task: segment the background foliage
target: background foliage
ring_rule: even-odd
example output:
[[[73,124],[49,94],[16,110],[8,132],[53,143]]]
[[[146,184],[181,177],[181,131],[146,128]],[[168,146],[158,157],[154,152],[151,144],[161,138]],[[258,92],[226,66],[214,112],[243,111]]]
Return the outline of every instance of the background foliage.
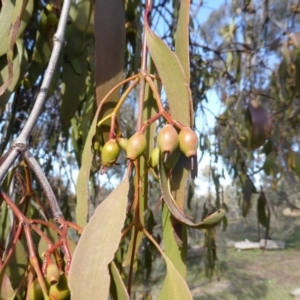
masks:
[[[257,210],[257,221],[268,237],[272,217],[273,193],[280,191],[278,198],[288,206],[298,210],[298,204],[290,192],[300,176],[299,135],[299,110],[300,50],[299,21],[300,7],[298,1],[220,1],[219,6],[207,1],[153,1],[148,27],[144,17],[146,2],[137,0],[113,1],[98,1],[79,0],[72,2],[65,33],[65,45],[59,55],[57,67],[47,93],[47,100],[27,139],[27,145],[51,185],[64,217],[71,227],[81,232],[77,224],[86,229],[79,242],[70,272],[70,288],[74,299],[87,291],[75,280],[79,271],[89,282],[80,280],[83,285],[89,285],[90,299],[100,289],[95,283],[98,277],[89,273],[91,269],[106,269],[107,281],[102,281],[103,289],[115,299],[129,299],[133,279],[141,277],[145,286],[156,257],[162,254],[166,263],[166,277],[159,296],[163,299],[191,297],[184,279],[186,275],[186,253],[188,245],[186,227],[179,224],[179,242],[172,235],[178,224],[170,221],[170,214],[175,215],[183,209],[199,223],[218,208],[230,211],[232,203],[226,200],[224,182],[231,182],[243,217],[247,216],[251,208]],[[0,277],[2,281],[1,297],[25,299],[37,275],[40,285],[44,266],[55,260],[60,271],[69,276],[69,262],[66,253],[69,249],[72,257],[79,234],[70,228],[68,236],[53,223],[47,195],[37,174],[28,172],[29,162],[21,156],[1,180],[1,229],[0,246],[2,259]],[[61,16],[63,1],[7,0],[1,3],[0,24],[0,128],[1,132],[0,155],[0,168],[22,131],[39,95],[55,42],[55,33]],[[124,150],[119,156],[118,163],[104,172],[101,162],[101,154],[104,144],[111,136],[110,116],[122,95],[127,95],[118,112],[116,136],[129,138],[141,128],[141,123],[154,116],[160,109],[155,89],[161,96],[163,110],[171,113],[172,119],[196,130],[199,139],[198,160],[198,178],[195,183],[182,156],[180,165],[173,174],[171,189],[178,204],[172,208],[167,179],[162,183],[164,174],[160,169],[161,188],[147,162],[156,141],[155,137],[166,121],[161,117],[145,130],[148,143],[144,158],[139,159],[135,172],[130,173]],[[207,257],[207,276],[213,276],[216,263],[215,228],[204,228]],[[35,262],[20,216],[24,216],[30,220],[44,220],[45,224],[37,222],[31,240],[37,249]],[[85,247],[79,247],[83,241],[89,244],[89,251],[100,254],[89,262],[75,257],[90,257]],[[152,75],[154,88],[141,77],[146,70]],[[195,201],[205,188],[208,195],[203,202]],[[50,244],[44,245],[39,230],[51,239]],[[146,35],[149,55],[146,60],[143,50]],[[19,212],[9,210],[11,200],[18,206]],[[57,255],[54,260],[50,245],[57,245]],[[100,102],[117,85],[107,102]],[[144,292],[143,298],[151,297],[151,287]],[[111,233],[105,237],[100,229],[106,228]],[[136,177],[141,179],[141,191],[138,191]],[[140,101],[144,102],[144,113],[138,109]],[[140,80],[138,84],[127,90],[134,80]],[[175,286],[181,293],[169,294]],[[166,204],[160,208],[161,193]],[[210,6],[214,7],[209,15],[204,15]],[[223,230],[227,226],[226,216],[222,222]],[[48,249],[49,258],[41,254]],[[201,175],[205,164],[205,180]],[[59,257],[66,260],[59,266]],[[60,241],[66,246],[62,251]]]

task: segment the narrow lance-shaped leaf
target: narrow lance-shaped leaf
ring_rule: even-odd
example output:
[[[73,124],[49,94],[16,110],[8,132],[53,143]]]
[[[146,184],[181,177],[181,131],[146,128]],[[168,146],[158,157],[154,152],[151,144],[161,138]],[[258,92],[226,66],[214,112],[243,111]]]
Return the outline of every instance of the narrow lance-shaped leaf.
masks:
[[[267,204],[267,201],[265,195],[263,191],[261,191],[259,197],[257,201],[257,214],[258,220],[261,225],[266,228],[268,228],[270,224],[269,225],[270,217],[270,210]]]
[[[263,106],[258,103],[257,100],[253,100],[249,103],[248,110],[248,114],[250,114],[251,122],[251,130],[250,134],[249,145],[248,145],[250,150],[253,150],[259,147],[265,143],[266,139],[270,136],[272,128],[272,121],[271,117]]]
[[[193,122],[193,110],[189,86],[190,82],[189,51],[189,23],[190,1],[181,1],[180,3],[179,14],[175,36],[175,53],[183,70],[185,83],[189,96],[179,109],[178,104],[179,100],[172,101],[172,99],[168,99],[171,113],[173,118],[182,123],[192,126]],[[163,210],[163,237],[165,248],[165,252],[181,275],[185,278],[186,274],[186,263],[185,263],[187,252],[187,228],[170,215],[168,208],[164,205]],[[179,208],[184,209],[186,198],[187,181],[189,174],[189,168],[186,163],[187,159],[182,154],[178,162],[175,167],[172,178],[172,192]]]
[[[7,269],[6,273],[9,277],[11,279],[11,283],[13,288],[17,288],[21,281],[26,271],[28,265],[28,261],[27,254],[22,243],[18,240],[13,254]]]
[[[182,123],[187,126],[190,126],[191,115],[192,113],[190,109],[191,96],[189,91],[189,87],[182,67],[178,58],[175,53],[171,51],[169,47],[150,29],[148,24],[146,22],[145,27],[146,40],[148,48],[164,87],[166,93],[172,116],[176,120],[180,118]]]
[[[251,206],[251,199],[252,193],[256,192],[256,190],[252,180],[251,180],[249,176],[246,176],[245,181],[242,188],[243,190],[243,194],[242,211],[243,217],[246,217],[248,213]]]
[[[165,280],[160,294],[158,299],[164,300],[166,299],[179,300],[186,299],[184,300],[193,299],[188,287],[184,279],[180,274],[166,255],[163,255],[165,261],[167,266],[167,272]]]
[[[110,273],[112,278],[111,283],[110,289],[112,298],[115,300],[123,299],[125,300],[126,299],[130,300],[130,298],[128,294],[125,286],[121,276],[114,262],[113,261],[110,265]]]
[[[148,172],[143,171],[149,166],[147,160],[143,157],[141,157],[140,160],[141,173],[145,173],[142,180],[142,186],[141,190],[143,194],[143,201],[139,203],[140,216],[145,216],[144,210],[145,211],[147,207],[148,191]],[[144,121],[152,117],[157,113],[157,109],[156,102],[154,98],[153,93],[149,86],[146,84],[145,93],[145,98],[143,116]],[[132,255],[132,251],[134,251],[134,257],[142,241],[143,233],[140,231],[135,232],[136,229],[134,227],[131,237],[127,251],[126,255],[123,262],[123,267],[129,264],[131,260]],[[147,147],[145,151],[145,156],[149,158],[154,147],[154,139],[156,132],[156,126],[148,126],[146,130],[145,134],[147,141]],[[152,60],[150,60],[148,68],[148,72],[152,74],[156,73],[155,72],[155,67]],[[159,92],[161,88],[158,81],[156,83],[156,87]],[[140,217],[141,219],[141,222],[144,226],[145,222],[144,217]],[[133,249],[135,235],[136,233],[135,249]]]
[[[79,105],[85,94],[87,71],[87,62],[86,64],[87,50],[82,51],[81,55],[76,58],[70,62],[63,64],[62,83],[61,88],[62,94],[61,117],[62,121],[67,122],[74,116],[77,110]],[[80,71],[76,71],[72,64],[77,64]]]
[[[16,45],[15,49],[18,51],[15,54],[13,61],[13,73],[14,75],[8,87],[0,97],[0,115],[10,97],[12,93],[18,86],[26,71],[28,59],[26,51],[23,43],[20,39],[16,41]],[[7,59],[5,55],[0,58],[0,84],[4,83],[4,80],[8,78],[8,70]]]
[[[175,52],[181,64],[185,74],[187,84],[188,83],[190,82],[190,72],[189,49],[189,31],[190,9],[190,1],[181,1],[180,4],[179,14],[175,36]]]
[[[13,299],[14,293],[14,291],[11,284],[9,277],[8,278],[7,274],[4,274],[2,281],[0,284],[2,285],[1,290],[0,298],[3,299]]]
[[[78,176],[77,180],[76,189],[77,200],[76,211],[76,218],[77,224],[83,227],[86,225],[88,209],[88,198],[89,200],[88,185],[92,161],[93,156],[91,150],[92,140],[95,134],[99,111],[99,107],[95,115],[86,139],[82,155],[81,166]]]
[[[96,66],[95,70],[96,90],[97,104],[99,105],[104,96],[117,84],[121,82],[123,75],[124,58],[125,48],[125,15],[122,1],[116,0],[107,1],[105,0],[99,0],[95,2],[95,28],[95,62]],[[101,110],[100,119],[101,119],[110,113],[119,99],[119,88],[113,94],[109,101],[106,102]],[[109,121],[101,125],[103,135],[105,141],[107,138],[110,127]]]
[[[93,32],[94,26],[94,18],[93,13],[92,15],[93,9],[94,1],[90,0],[79,0],[77,5],[78,7],[78,11],[80,12],[77,16],[76,22],[75,24],[84,34]]]
[[[17,34],[18,39],[24,31],[28,23],[33,11],[34,1],[32,0],[28,0],[26,1],[3,1],[1,9],[0,18],[0,38],[1,42],[0,51],[0,56],[4,55],[7,51],[9,46],[9,35],[8,35],[11,25],[12,20],[15,20],[15,18],[21,10],[22,6],[26,7],[26,11],[21,15],[21,22],[20,27]]]
[[[99,205],[91,219],[84,229],[83,233],[75,250],[69,276],[69,284],[73,300],[80,299],[107,299],[109,294],[110,282],[110,278],[108,266],[113,259],[121,238],[121,233],[125,220],[126,216],[127,196],[129,188],[129,181],[127,176],[122,183]]]
[[[14,74],[13,73],[13,62],[14,50],[14,46],[16,42],[21,23],[22,16],[25,11],[28,0],[23,0],[25,1],[17,1],[15,5],[15,7],[11,16],[11,25],[9,29],[7,43],[7,51],[6,55],[7,57],[8,75],[6,79],[2,85],[0,87],[0,95],[2,95],[12,82]]]
[[[170,191],[170,179],[167,173],[168,172],[165,168],[163,164],[162,158],[160,158],[159,170],[159,174],[160,184],[164,201],[173,217],[182,224],[189,227],[201,229],[206,229],[214,227],[219,224],[220,221],[224,218],[225,214],[225,210],[219,209],[214,213],[205,218],[202,222],[198,223],[194,223],[186,216],[181,208],[179,208]]]
[[[150,239],[160,253],[164,259],[166,264],[167,270],[166,275],[161,292],[158,298],[162,300],[168,299],[177,300],[187,300],[192,299],[192,296],[185,280],[174,266],[171,261],[160,247],[155,241],[153,237],[149,233],[145,232],[146,236]]]
[[[178,271],[184,279],[186,276],[186,266],[185,262],[187,253],[187,236],[186,227],[179,222],[172,218],[172,216],[167,206],[163,204],[162,219],[163,229],[163,233],[164,251]]]

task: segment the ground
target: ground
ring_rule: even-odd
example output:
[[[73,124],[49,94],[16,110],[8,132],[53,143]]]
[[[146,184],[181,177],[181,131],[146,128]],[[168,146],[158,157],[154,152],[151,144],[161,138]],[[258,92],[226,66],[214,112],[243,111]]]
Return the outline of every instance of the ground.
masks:
[[[189,256],[187,262],[187,281],[192,293],[194,300],[245,300],[250,299],[261,300],[281,300],[296,299],[289,294],[293,290],[300,287],[300,217],[273,217],[272,224],[269,234],[272,239],[278,239],[286,241],[286,249],[282,250],[265,251],[259,250],[236,251],[233,247],[227,247],[227,241],[241,241],[247,239],[251,241],[256,241],[259,239],[258,235],[255,210],[248,219],[241,218],[229,220],[228,228],[223,233],[221,226],[218,230],[217,241],[218,252],[219,280],[216,274],[211,281],[205,276],[205,251],[202,246],[203,244],[203,232],[190,231],[190,243],[193,247],[189,252]],[[147,280],[143,285],[141,281],[135,289],[136,293],[135,299],[146,299],[141,297],[142,292],[148,291],[152,298],[147,299],[157,299],[165,273],[165,266],[162,259],[158,256],[154,263],[150,280]],[[264,237],[265,230],[260,227],[260,236]]]
[[[190,269],[188,279],[191,290],[195,300],[206,299],[229,299],[265,299],[276,300],[293,299],[289,294],[291,290],[300,287],[300,266],[299,251],[292,249],[281,251],[269,251],[251,250],[239,252],[232,248],[227,250],[227,257],[220,261],[221,276],[219,282],[217,278],[213,278],[211,282],[203,276],[203,271],[199,267],[197,275],[197,256],[189,261]]]

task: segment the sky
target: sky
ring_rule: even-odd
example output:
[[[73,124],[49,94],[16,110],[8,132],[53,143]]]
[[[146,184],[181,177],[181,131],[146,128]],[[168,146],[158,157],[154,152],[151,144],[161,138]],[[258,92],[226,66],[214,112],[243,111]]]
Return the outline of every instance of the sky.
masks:
[[[195,180],[197,187],[195,191],[198,196],[207,194],[210,187],[209,181],[200,174],[206,169],[210,162],[210,157],[206,152],[203,157],[198,166],[198,176]],[[224,4],[226,0],[208,0],[204,1],[204,5],[200,8],[198,16],[199,16],[200,23],[204,23],[208,19],[211,12],[219,7]],[[215,89],[210,89],[207,93],[208,102],[203,105],[218,115],[224,110],[224,106],[220,104],[221,102],[219,98]],[[216,122],[215,118],[212,114],[208,113],[206,115],[207,120],[207,124],[209,128],[213,128]],[[225,170],[224,174],[226,178],[220,178],[220,183],[224,186],[229,185],[231,181],[229,176]],[[220,159],[217,163],[212,164],[221,172],[223,164]],[[200,117],[196,119],[196,127],[201,129],[201,124],[202,118]],[[214,194],[214,187],[211,187],[211,193]],[[197,156],[200,157],[200,151]]]

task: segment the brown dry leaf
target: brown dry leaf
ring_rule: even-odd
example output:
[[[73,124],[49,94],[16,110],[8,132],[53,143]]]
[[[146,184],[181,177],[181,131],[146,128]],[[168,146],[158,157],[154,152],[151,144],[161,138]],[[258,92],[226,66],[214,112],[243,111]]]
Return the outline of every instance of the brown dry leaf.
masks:
[[[249,103],[248,107],[248,111],[250,115],[251,119],[251,132],[249,142],[249,150],[253,150],[259,147],[265,143],[266,139],[270,136],[272,129],[272,119],[271,117],[264,107],[257,102],[257,100],[253,100]]]
[[[122,1],[116,0],[104,1],[106,0],[99,0],[95,2],[95,13],[94,17],[95,21],[95,64],[96,96],[98,105],[108,92],[115,86],[122,81],[123,73],[125,46],[125,18],[124,9]],[[101,119],[106,116],[112,111],[119,99],[119,90],[118,88],[105,103],[101,109],[99,118]],[[110,127],[110,122],[109,120],[101,126],[104,136],[104,140],[106,140]]]

